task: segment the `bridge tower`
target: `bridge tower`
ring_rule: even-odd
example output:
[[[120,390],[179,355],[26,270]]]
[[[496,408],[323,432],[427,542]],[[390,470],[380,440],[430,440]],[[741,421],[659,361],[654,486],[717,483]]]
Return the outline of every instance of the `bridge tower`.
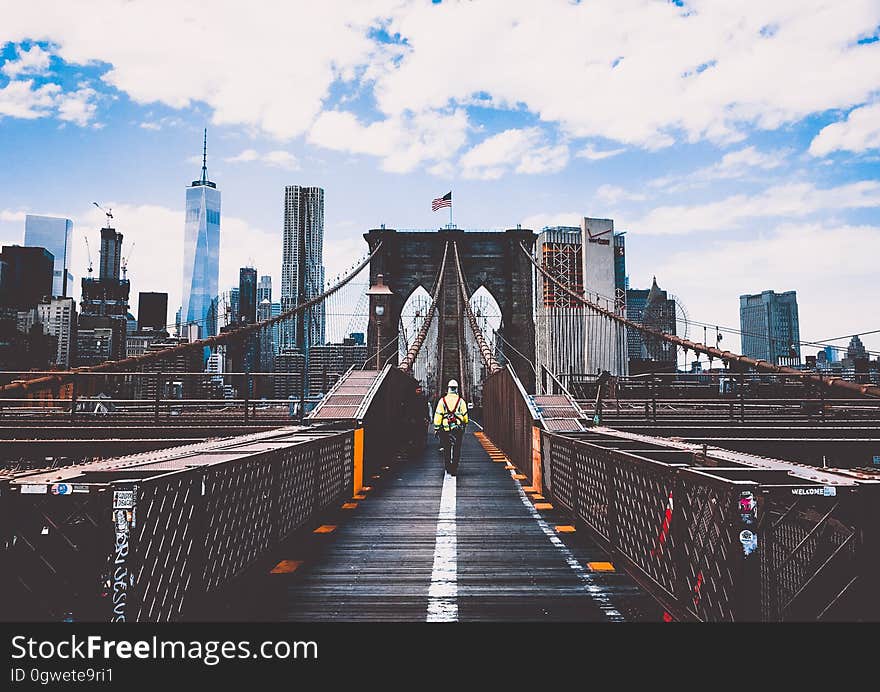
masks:
[[[381,241],[382,247],[370,263],[370,285],[376,285],[379,274],[393,292],[386,324],[397,325],[406,299],[420,284],[430,293],[436,284],[447,240],[457,243],[468,298],[482,285],[493,295],[501,310],[502,322],[499,332],[503,352],[525,386],[534,391],[535,376],[533,371],[535,340],[533,309],[533,268],[520,247],[521,242],[531,253],[537,236],[532,230],[517,228],[500,232],[441,229],[436,232],[413,232],[382,228],[369,230],[364,236],[371,253]],[[456,271],[451,260],[447,263],[440,311],[441,327],[440,342],[445,344],[442,367],[442,383],[452,378],[461,380],[457,344],[457,330],[461,328]],[[392,330],[381,330],[381,343],[377,344],[377,316],[371,296],[367,351],[375,355],[377,346],[392,357],[391,363],[397,363],[396,348],[392,356],[389,343],[397,334]]]

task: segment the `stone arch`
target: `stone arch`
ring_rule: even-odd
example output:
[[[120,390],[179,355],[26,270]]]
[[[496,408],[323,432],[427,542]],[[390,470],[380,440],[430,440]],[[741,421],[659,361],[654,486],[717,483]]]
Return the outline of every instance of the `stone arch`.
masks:
[[[481,284],[472,294],[468,302],[479,326],[493,351],[497,351],[496,334],[501,331],[503,324],[503,318],[500,304],[492,293],[486,286]]]
[[[422,325],[432,299],[428,291],[422,284],[418,284],[412,290],[402,305],[400,312],[399,322],[402,333],[398,343],[398,351],[400,362],[405,356],[408,348],[413,342],[415,337]]]

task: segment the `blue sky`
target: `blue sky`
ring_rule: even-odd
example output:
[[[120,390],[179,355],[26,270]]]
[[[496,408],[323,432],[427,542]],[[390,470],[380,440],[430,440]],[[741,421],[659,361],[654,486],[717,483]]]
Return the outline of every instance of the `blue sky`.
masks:
[[[328,276],[343,270],[365,249],[360,233],[381,223],[400,228],[433,227],[445,222],[445,213],[431,214],[430,200],[452,188],[458,225],[473,228],[577,224],[579,216],[611,217],[628,235],[628,267],[633,287],[647,287],[655,273],[661,285],[679,296],[695,320],[737,326],[739,294],[769,289],[799,291],[802,339],[816,339],[880,328],[877,292],[880,247],[880,5],[875,1],[782,0],[743,8],[724,2],[542,2],[487,0],[470,3],[379,0],[316,8],[314,3],[265,3],[259,13],[231,1],[150,3],[92,0],[88,5],[39,1],[9,5],[0,32],[0,243],[21,242],[25,212],[69,216],[77,223],[73,274],[85,273],[84,233],[96,241],[101,218],[91,201],[113,206],[118,229],[136,245],[128,268],[134,291],[166,290],[175,310],[180,295],[184,187],[198,176],[202,127],[209,127],[209,173],[223,192],[221,287],[235,282],[238,267],[250,262],[279,282],[284,184],[324,186]],[[865,337],[869,347],[880,351],[880,338]]]

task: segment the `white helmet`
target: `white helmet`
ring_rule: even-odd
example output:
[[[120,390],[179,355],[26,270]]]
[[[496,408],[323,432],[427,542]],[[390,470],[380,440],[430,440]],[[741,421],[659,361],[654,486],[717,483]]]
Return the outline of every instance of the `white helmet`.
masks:
[[[453,388],[458,388],[458,384],[457,380],[453,379],[448,382],[448,388],[452,389]]]

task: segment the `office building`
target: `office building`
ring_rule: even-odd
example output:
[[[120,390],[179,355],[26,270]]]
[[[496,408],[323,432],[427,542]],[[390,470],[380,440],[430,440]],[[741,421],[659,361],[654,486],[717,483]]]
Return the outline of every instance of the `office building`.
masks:
[[[780,293],[770,290],[757,294],[740,295],[741,346],[743,355],[777,365],[792,366],[800,363],[800,345],[798,311],[796,291],[789,291]]]
[[[626,307],[628,319],[641,325],[670,334],[676,334],[676,301],[659,287],[654,276],[651,289],[626,289]],[[627,329],[627,351],[630,375],[652,372],[675,372],[677,368],[677,352],[675,347],[662,339],[651,337],[636,329]]]
[[[148,329],[146,330],[138,330],[127,335],[126,341],[127,345],[126,350],[127,357],[139,356],[145,354],[151,345],[169,337],[168,331],[156,331]]]
[[[142,373],[156,373],[156,376],[138,376],[135,380],[135,398],[141,399],[154,400],[158,394],[161,399],[195,399],[204,398],[206,389],[203,375],[201,373],[204,366],[202,354],[198,351],[181,351],[172,359],[167,358],[138,366],[138,371]],[[175,337],[165,337],[154,342],[148,346],[146,353],[166,350],[188,342],[187,338]]]
[[[2,291],[0,291],[0,306],[13,310],[29,310],[35,308],[38,303],[51,297],[53,288],[54,257],[45,247],[12,246],[4,246],[0,252],[0,261],[3,265]]]
[[[285,187],[281,301],[282,311],[286,311],[316,296],[323,290],[324,278],[323,252],[324,212],[324,189],[317,187],[304,187],[294,185]],[[307,355],[310,345],[325,343],[325,318],[324,305],[320,304],[309,309],[302,315],[285,322],[281,330],[281,348],[296,348]]]
[[[586,298],[604,309],[621,315],[625,315],[625,247],[622,234],[614,233],[614,220],[584,217],[580,225],[582,250],[583,274],[583,287]],[[585,311],[584,373],[593,374],[605,369],[614,375],[626,375],[628,371],[626,332],[622,325],[605,318],[592,316],[590,310]]]
[[[271,275],[264,275],[259,277],[259,281],[257,287],[257,305],[261,304],[266,299],[270,304],[272,301],[272,279]]]
[[[839,361],[837,349],[832,346],[825,346],[823,349],[824,356],[823,360],[827,363],[834,363]]]
[[[583,305],[542,274],[537,271],[535,275],[536,337],[536,358],[539,366],[544,366],[555,375],[562,377],[566,375],[584,372],[585,322]],[[562,284],[579,295],[583,293],[583,271],[581,229],[577,227],[547,227],[539,234],[535,246],[536,262]]]
[[[73,223],[71,219],[27,214],[25,221],[24,246],[46,248],[54,257],[52,295],[64,297],[71,295],[73,288],[73,277],[69,270],[71,261]]]
[[[206,130],[203,148],[203,162],[201,178],[192,182],[191,186],[186,189],[186,210],[184,234],[184,253],[181,323],[194,324],[199,327],[201,336],[215,335],[217,317],[214,305],[218,294],[221,194],[215,183],[208,179],[206,161]]]
[[[863,359],[868,359],[868,353],[863,343],[858,335],[853,335],[849,343],[847,349],[847,358],[853,361],[860,358]]]
[[[118,343],[119,335],[112,326],[100,327],[83,326],[82,317],[77,331],[76,338],[76,360],[78,365],[98,365],[112,358],[114,346]]]
[[[275,348],[274,333],[275,331],[274,326],[261,331],[260,340],[260,359],[259,368],[261,372],[271,372],[274,362]],[[271,318],[272,305],[268,299],[264,298],[257,307],[257,321],[262,322]]]
[[[57,340],[54,363],[58,366],[67,369],[74,363],[74,351],[76,344],[77,311],[74,299],[69,297],[53,297],[47,302],[40,303],[37,307],[37,317],[45,334],[52,336]]]
[[[241,267],[240,272],[238,298],[238,323],[243,324],[252,324],[256,322],[257,304],[257,274],[256,269],[249,267]]]
[[[291,397],[298,399],[304,394],[303,383],[303,373],[305,369],[305,356],[300,352],[294,349],[282,348],[274,359],[274,375],[273,379],[274,389],[274,399],[287,399]]]
[[[168,294],[161,292],[140,292],[138,295],[138,305],[137,328],[140,332],[146,329],[151,329],[155,331],[165,331],[167,322]]]
[[[363,366],[368,357],[366,344],[357,344],[352,337],[344,338],[342,343],[313,345],[310,350],[308,366],[309,393],[313,395],[326,393],[340,377],[352,367],[359,369]]]

